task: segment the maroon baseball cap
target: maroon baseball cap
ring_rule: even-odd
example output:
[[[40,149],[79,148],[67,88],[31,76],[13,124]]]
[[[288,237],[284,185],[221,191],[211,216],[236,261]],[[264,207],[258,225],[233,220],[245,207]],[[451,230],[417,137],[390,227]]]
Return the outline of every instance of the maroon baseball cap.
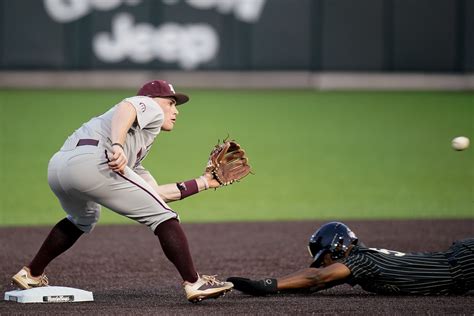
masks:
[[[167,82],[163,80],[154,80],[144,84],[137,93],[137,95],[142,96],[146,96],[154,98],[155,97],[174,97],[176,100],[176,106],[187,102],[190,98],[186,95],[181,93],[176,93],[172,85]]]

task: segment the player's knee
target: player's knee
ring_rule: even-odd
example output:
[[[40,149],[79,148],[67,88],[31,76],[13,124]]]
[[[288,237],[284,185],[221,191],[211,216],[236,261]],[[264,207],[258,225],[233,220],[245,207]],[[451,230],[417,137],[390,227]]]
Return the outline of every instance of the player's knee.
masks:
[[[154,230],[153,230],[155,235],[159,237],[160,231],[166,230],[168,228],[172,226],[180,225],[179,222],[178,218],[171,218],[169,219],[164,221],[158,224]]]
[[[96,216],[83,217],[75,218],[77,217],[68,216],[68,218],[78,229],[87,234],[91,232],[94,228],[98,221],[99,217],[98,215]]]
[[[171,213],[171,212],[166,216],[161,216],[155,218],[146,225],[156,234],[156,232],[158,228],[162,223],[172,220],[179,222],[179,216],[175,213]]]
[[[88,225],[82,225],[77,227],[82,230],[82,231],[87,234],[91,232],[92,232],[92,231],[95,227],[96,223]]]
[[[82,232],[87,234],[91,232],[94,228],[96,224],[97,223],[78,223],[73,220],[71,220],[71,221],[78,230],[82,231]]]

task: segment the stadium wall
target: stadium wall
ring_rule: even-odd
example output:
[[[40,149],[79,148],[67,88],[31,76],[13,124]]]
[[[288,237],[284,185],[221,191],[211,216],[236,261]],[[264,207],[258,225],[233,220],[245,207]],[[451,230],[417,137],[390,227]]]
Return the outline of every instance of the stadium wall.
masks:
[[[165,78],[180,86],[209,88],[276,88],[359,89],[472,90],[474,70],[474,0],[297,0],[107,0],[0,0],[0,88],[135,88],[147,80],[154,78]]]
[[[141,70],[164,71],[177,70],[200,71],[253,71],[378,72],[469,73],[474,71],[474,0],[297,0],[97,0],[0,0],[0,44],[0,70]]]

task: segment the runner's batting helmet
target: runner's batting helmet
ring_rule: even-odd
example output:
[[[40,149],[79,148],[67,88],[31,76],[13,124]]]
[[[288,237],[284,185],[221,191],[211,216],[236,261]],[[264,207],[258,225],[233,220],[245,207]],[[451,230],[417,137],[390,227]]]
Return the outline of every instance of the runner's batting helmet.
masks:
[[[312,267],[320,267],[324,256],[327,252],[331,253],[331,257],[336,260],[343,258],[345,253],[350,245],[357,244],[358,239],[356,235],[352,232],[348,226],[340,222],[331,222],[323,225],[310,237],[308,248],[310,253],[313,258],[313,262]]]

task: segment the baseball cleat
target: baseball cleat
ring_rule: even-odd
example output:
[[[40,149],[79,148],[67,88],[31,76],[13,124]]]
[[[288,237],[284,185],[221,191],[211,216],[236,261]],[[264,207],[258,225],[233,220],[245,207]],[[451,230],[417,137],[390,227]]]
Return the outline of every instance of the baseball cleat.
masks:
[[[16,274],[12,277],[12,283],[16,285],[22,289],[30,289],[34,287],[40,287],[47,286],[48,284],[48,279],[44,273],[42,275],[35,277],[31,275],[31,272],[29,268],[25,266]]]
[[[196,303],[206,299],[213,298],[217,298],[224,295],[228,292],[233,288],[233,283],[220,281],[214,276],[202,275],[198,279],[195,283],[191,283],[186,281],[183,284],[187,299],[191,302]]]

